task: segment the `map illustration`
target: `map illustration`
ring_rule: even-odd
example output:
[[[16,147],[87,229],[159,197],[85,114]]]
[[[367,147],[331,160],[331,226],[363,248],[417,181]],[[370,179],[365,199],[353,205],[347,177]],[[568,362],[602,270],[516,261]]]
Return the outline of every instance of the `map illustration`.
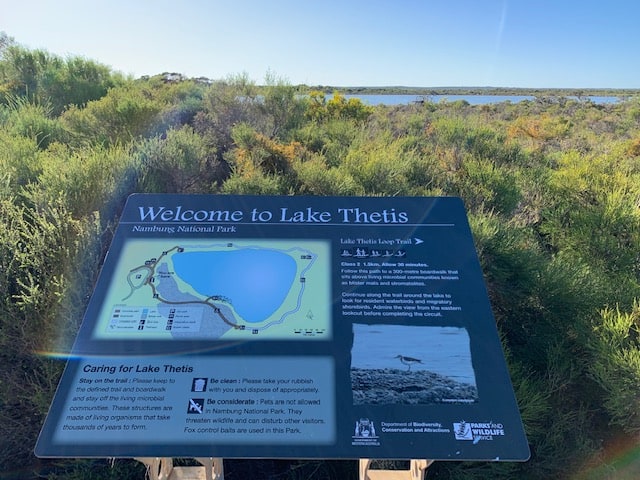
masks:
[[[213,240],[209,242],[190,239],[166,240],[136,240],[128,240],[123,248],[102,306],[94,337],[104,339],[126,338],[135,339],[296,339],[331,339],[330,255],[328,243],[324,241],[240,240]]]

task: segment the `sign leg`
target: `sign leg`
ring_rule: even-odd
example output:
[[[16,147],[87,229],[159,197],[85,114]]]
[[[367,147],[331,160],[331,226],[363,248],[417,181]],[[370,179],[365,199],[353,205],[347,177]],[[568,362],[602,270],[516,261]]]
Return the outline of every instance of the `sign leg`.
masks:
[[[224,480],[223,458],[218,458],[206,457],[194,458],[203,466],[199,467],[173,467],[173,458],[147,457],[134,458],[144,464],[147,468],[147,473],[149,480]]]
[[[224,480],[223,458],[214,458],[208,457],[210,458],[197,458],[195,459],[205,467],[206,480]]]
[[[359,480],[424,480],[425,473],[428,466],[432,464],[434,460],[414,459],[410,460],[410,466],[409,470],[395,470],[373,469],[370,468],[372,459],[359,459]]]
[[[144,464],[147,468],[147,473],[149,480],[168,480],[173,470],[173,458],[149,457],[141,457],[134,459]]]

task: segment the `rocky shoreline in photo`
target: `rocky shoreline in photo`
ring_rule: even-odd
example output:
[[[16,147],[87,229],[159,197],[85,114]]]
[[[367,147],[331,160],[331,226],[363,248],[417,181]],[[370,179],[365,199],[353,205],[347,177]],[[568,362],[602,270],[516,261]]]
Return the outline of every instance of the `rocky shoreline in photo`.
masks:
[[[447,377],[424,370],[411,372],[404,370],[387,368],[383,369],[369,369],[351,368],[351,379],[354,405],[386,405],[397,404],[412,405],[451,403],[471,403],[479,401],[477,389],[474,385],[458,382]]]

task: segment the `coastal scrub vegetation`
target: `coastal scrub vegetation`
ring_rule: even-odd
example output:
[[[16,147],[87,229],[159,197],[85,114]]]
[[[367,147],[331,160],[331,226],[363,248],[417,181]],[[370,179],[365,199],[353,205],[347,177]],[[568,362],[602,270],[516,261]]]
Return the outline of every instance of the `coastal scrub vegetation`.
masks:
[[[599,458],[608,442],[640,433],[640,116],[640,100],[632,97],[613,104],[597,104],[585,99],[542,97],[523,102],[473,106],[463,102],[424,102],[400,106],[369,106],[354,98],[302,90],[269,73],[261,86],[241,74],[212,82],[171,74],[129,79],[92,60],[59,57],[40,50],[29,50],[5,39],[0,43],[0,371],[0,472],[21,471],[15,478],[142,478],[136,463],[119,460],[114,466],[100,460],[37,462],[31,452],[64,365],[56,356],[69,350],[126,197],[134,192],[419,196],[460,195],[466,206],[532,453],[528,463],[437,463],[428,469],[428,479],[566,478]],[[356,478],[356,462],[274,462],[252,460],[251,478],[298,478],[316,471],[317,478]],[[240,472],[249,467],[230,462]]]

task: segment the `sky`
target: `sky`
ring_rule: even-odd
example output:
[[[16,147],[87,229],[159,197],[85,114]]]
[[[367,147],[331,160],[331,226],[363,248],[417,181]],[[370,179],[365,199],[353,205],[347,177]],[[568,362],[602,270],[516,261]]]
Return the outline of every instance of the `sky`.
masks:
[[[109,66],[114,70],[135,77],[173,71],[191,77],[205,77],[216,80],[243,73],[258,84],[269,74],[293,84],[344,86],[414,86],[418,87],[477,86],[539,88],[640,88],[640,1],[632,0],[292,0],[0,0],[0,29],[26,48],[44,50],[63,57],[81,56]]]

